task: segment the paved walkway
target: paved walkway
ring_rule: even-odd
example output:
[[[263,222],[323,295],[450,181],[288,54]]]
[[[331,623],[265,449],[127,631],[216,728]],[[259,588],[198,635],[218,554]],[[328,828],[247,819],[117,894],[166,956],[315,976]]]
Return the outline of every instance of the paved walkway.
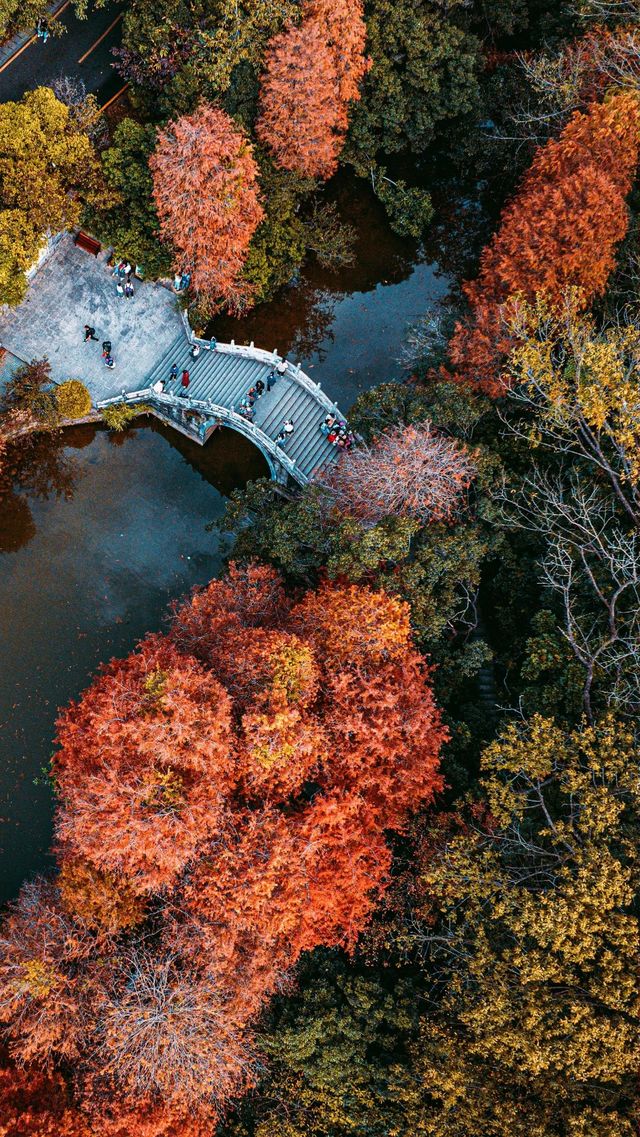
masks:
[[[175,296],[161,285],[134,281],[135,295],[131,300],[118,296],[104,253],[96,258],[75,246],[71,235],[67,233],[31,283],[26,299],[17,309],[0,310],[0,344],[23,360],[48,357],[54,379],[79,378],[87,385],[95,402],[108,398],[124,389],[131,390],[140,387],[159,359],[175,341],[183,327]],[[114,370],[105,368],[101,356],[102,339],[110,339],[116,366]],[[83,343],[83,327],[86,322],[95,327],[99,342]]]
[[[159,416],[202,444],[219,425],[227,425],[252,439],[262,450],[275,478],[291,476],[303,485],[338,457],[338,450],[319,429],[328,412],[341,419],[340,412],[320,387],[289,360],[277,378],[272,372],[280,357],[251,345],[217,344],[202,340],[200,358],[193,360],[190,353],[193,337],[187,332],[174,294],[159,284],[134,281],[134,298],[119,297],[105,252],[96,258],[75,246],[72,236],[66,233],[31,283],[25,301],[17,308],[0,311],[0,345],[22,360],[49,358],[53,380],[78,378],[87,385],[95,406],[120,400],[125,391],[130,402],[144,402]],[[248,421],[237,409],[243,398],[260,379],[266,391],[256,404],[254,421]],[[179,374],[188,369],[191,379],[185,398],[180,382],[168,384],[164,393],[152,390],[158,379],[168,380],[174,363]],[[110,340],[116,368],[106,369],[101,354],[101,343]],[[99,341],[84,342],[84,323],[94,326]],[[294,423],[294,433],[283,441],[280,434],[287,418]]]

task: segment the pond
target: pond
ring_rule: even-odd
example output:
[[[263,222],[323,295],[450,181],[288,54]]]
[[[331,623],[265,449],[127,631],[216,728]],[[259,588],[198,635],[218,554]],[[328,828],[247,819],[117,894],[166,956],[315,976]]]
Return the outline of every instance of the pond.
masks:
[[[170,430],[151,423],[120,436],[85,427],[66,432],[60,445],[36,442],[18,466],[14,489],[0,498],[0,859],[0,900],[15,896],[24,877],[47,865],[53,802],[44,771],[50,758],[57,708],[79,695],[101,661],[126,653],[146,631],[160,626],[168,603],[220,572],[225,551],[218,533],[206,527],[223,512],[225,497],[233,487],[267,473],[263,459],[245,439],[230,431],[218,431],[203,449]],[[343,214],[356,226],[359,235],[354,265],[334,274],[311,265],[297,284],[241,322],[216,320],[215,335],[290,352],[346,411],[360,391],[403,374],[398,358],[407,326],[447,291],[447,280],[422,259],[414,243],[392,236],[376,203],[368,192],[345,180],[338,189]]]

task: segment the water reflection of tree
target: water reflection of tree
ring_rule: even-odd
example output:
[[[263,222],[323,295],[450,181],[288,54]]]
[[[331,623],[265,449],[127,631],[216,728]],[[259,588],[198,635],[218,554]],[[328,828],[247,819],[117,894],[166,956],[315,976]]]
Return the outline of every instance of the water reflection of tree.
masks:
[[[331,293],[324,290],[310,291],[306,308],[299,324],[295,327],[290,345],[288,349],[289,354],[299,357],[307,357],[316,351],[320,362],[326,357],[326,351],[319,346],[324,342],[334,343],[334,336],[331,326],[333,322],[336,305],[347,294],[335,292]]]
[[[353,259],[336,270],[321,264],[315,256],[311,256],[291,284],[281,289],[271,301],[259,305],[245,317],[235,319],[225,316],[217,316],[208,327],[206,335],[214,335],[222,342],[249,343],[269,349],[276,345],[281,353],[305,358],[317,352],[321,361],[325,355],[320,347],[323,341],[333,342],[331,329],[337,306],[352,294],[372,292],[380,285],[398,284],[410,276],[415,266],[424,257],[415,240],[399,237],[391,231],[383,207],[373,194],[367,182],[343,170],[324,187],[318,200],[336,207],[336,218],[355,233]]]
[[[63,431],[57,431],[24,437],[9,445],[5,453],[0,478],[0,552],[14,552],[28,544],[35,537],[36,529],[29,505],[29,498],[40,500],[59,499],[72,500],[80,468],[76,461],[66,453],[67,445]]]

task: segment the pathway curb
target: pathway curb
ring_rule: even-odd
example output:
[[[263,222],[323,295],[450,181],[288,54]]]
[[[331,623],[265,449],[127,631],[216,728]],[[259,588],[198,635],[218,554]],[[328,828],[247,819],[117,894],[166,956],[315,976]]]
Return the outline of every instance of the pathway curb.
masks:
[[[0,46],[0,69],[2,69],[28,44],[36,38],[34,30],[17,33],[9,40]],[[47,11],[49,18],[55,18],[60,13],[61,9],[68,6],[67,0],[54,0],[56,1],[48,5]]]

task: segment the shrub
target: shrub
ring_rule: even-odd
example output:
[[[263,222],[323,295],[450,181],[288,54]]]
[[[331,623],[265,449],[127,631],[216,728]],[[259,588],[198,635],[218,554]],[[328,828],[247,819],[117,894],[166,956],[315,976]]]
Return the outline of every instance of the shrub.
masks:
[[[69,379],[58,386],[55,393],[60,417],[64,419],[81,419],[91,411],[92,405],[91,397],[87,387],[78,379]]]
[[[101,409],[101,414],[106,424],[110,430],[121,431],[125,429],[136,417],[149,412],[150,408],[145,404],[130,405],[124,402],[120,402]]]

